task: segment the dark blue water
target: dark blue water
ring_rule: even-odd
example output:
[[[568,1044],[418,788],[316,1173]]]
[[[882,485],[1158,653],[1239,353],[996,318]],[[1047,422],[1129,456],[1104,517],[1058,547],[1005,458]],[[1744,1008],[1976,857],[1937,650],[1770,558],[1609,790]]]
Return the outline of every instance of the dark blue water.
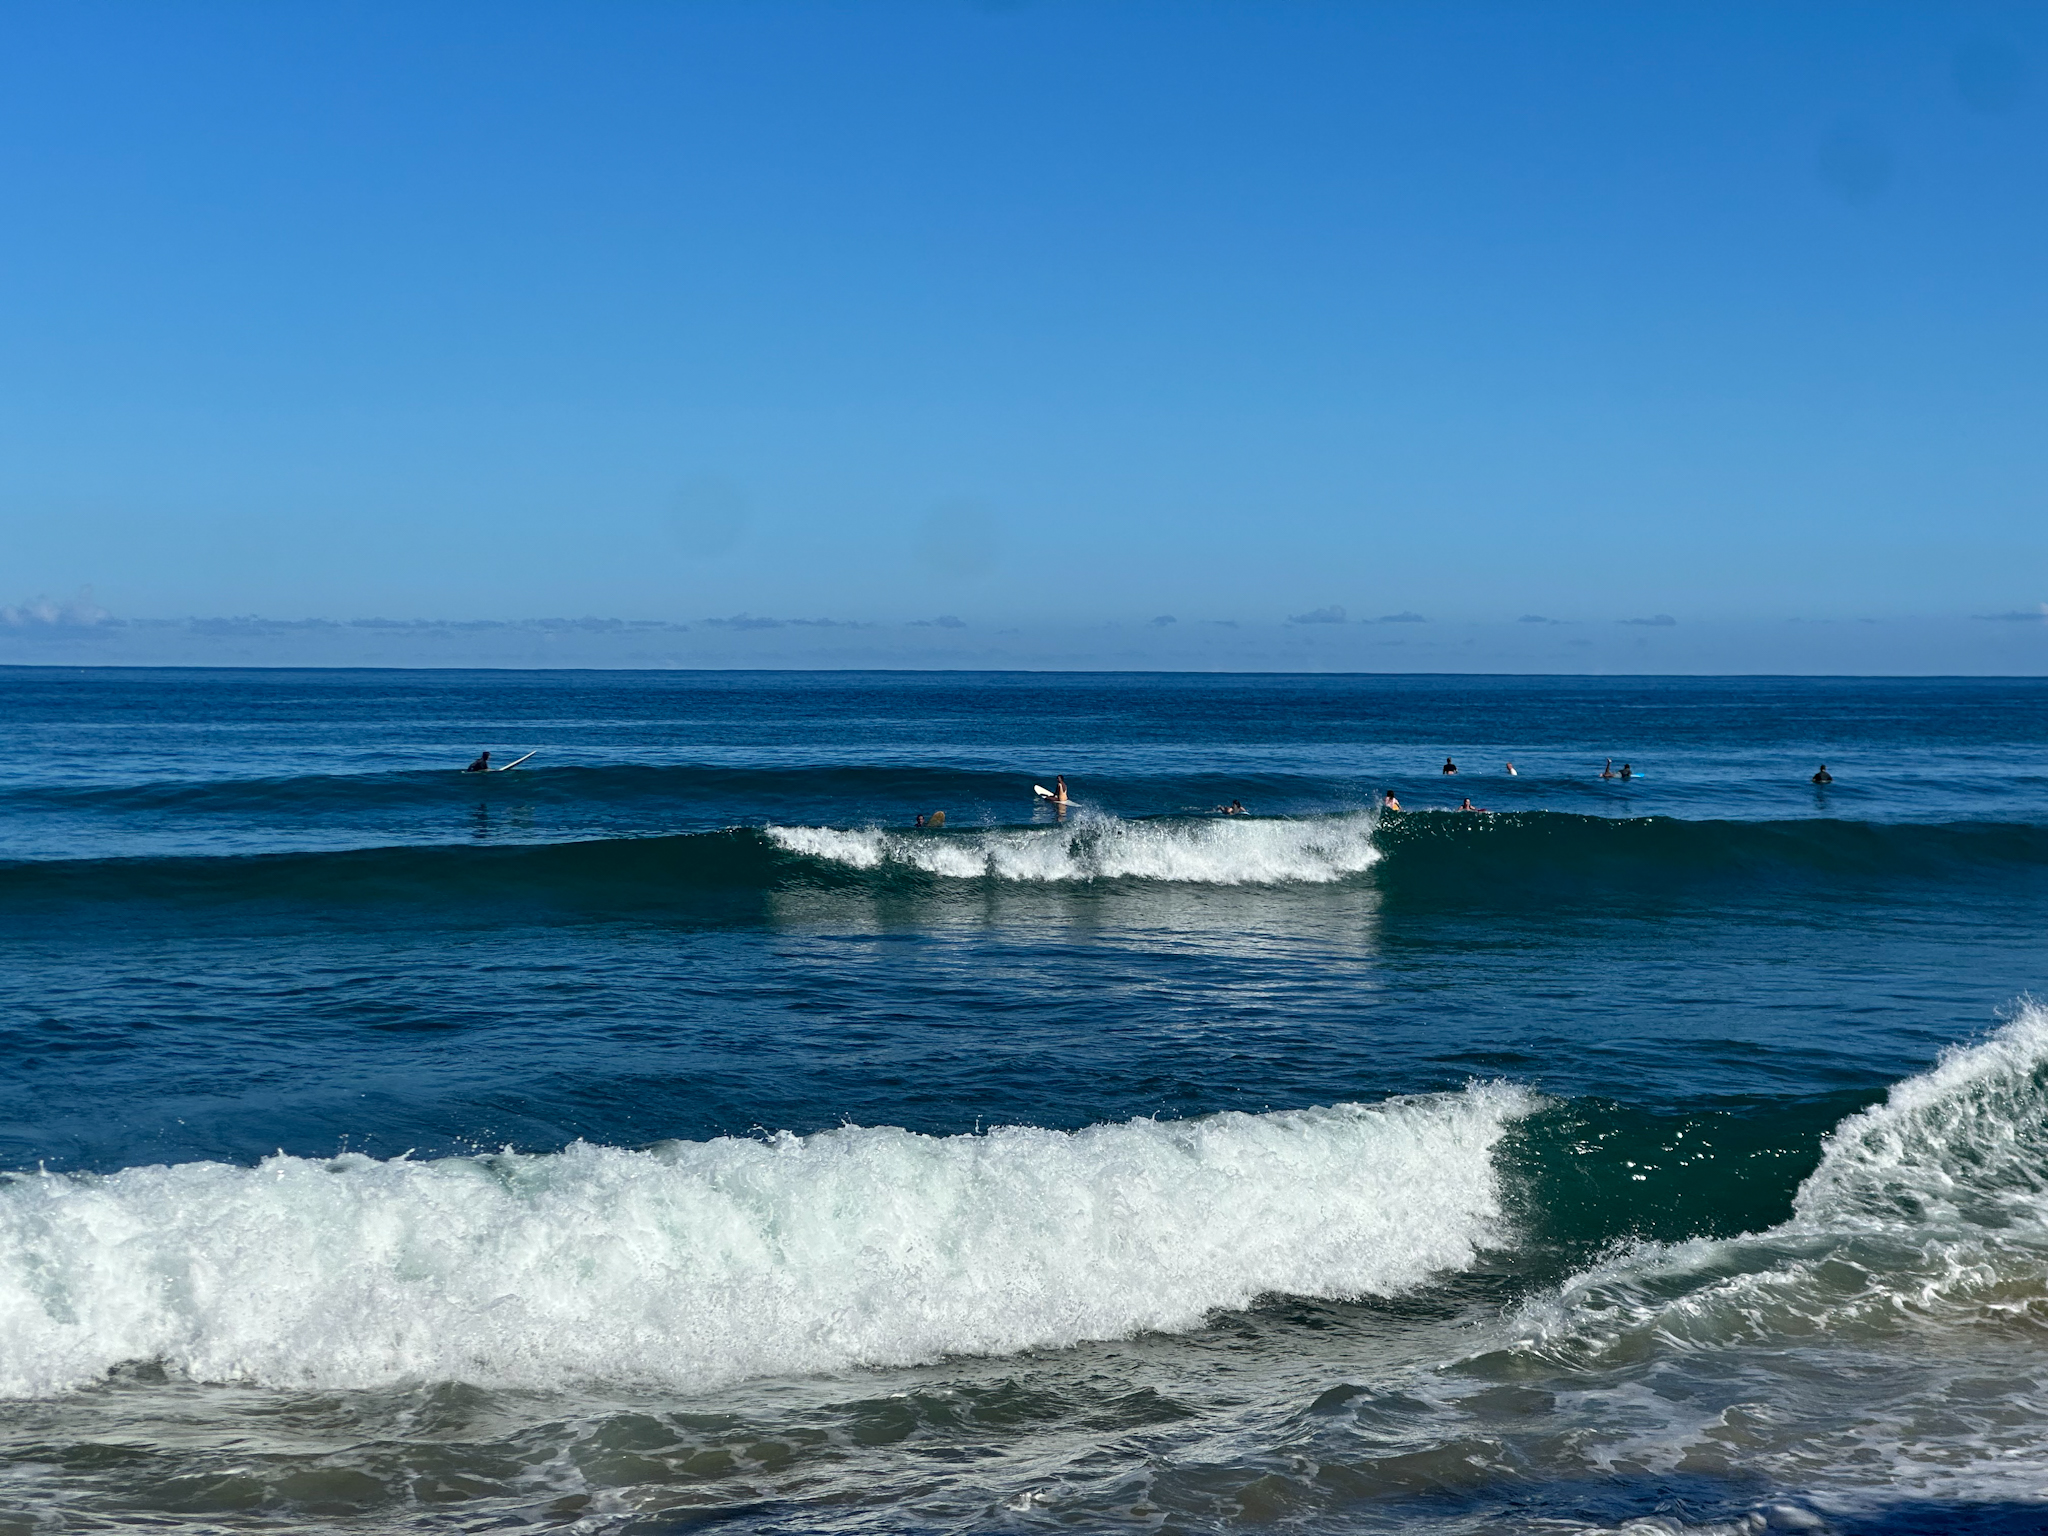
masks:
[[[0,1168],[0,1530],[134,1517],[195,1528],[667,1530],[710,1517],[749,1529],[1611,1529],[1638,1518],[1862,1530],[1930,1519],[2028,1523],[2048,1473],[2030,1409],[2048,1311],[2048,1020],[2024,1002],[2048,973],[2048,683],[2038,681],[90,671],[0,671]],[[1063,773],[1075,802],[1061,815],[1031,794]],[[482,747],[517,770],[461,774]]]

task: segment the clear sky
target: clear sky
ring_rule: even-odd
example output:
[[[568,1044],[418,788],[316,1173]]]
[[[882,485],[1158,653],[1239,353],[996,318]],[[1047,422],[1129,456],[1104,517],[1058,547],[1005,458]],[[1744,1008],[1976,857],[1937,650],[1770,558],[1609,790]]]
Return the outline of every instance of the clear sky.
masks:
[[[1552,618],[1635,643],[1628,619],[1750,630],[1757,665],[1801,668],[1797,621],[1975,624],[2048,670],[2048,625],[1978,616],[2040,613],[2048,594],[2048,6],[1943,4],[977,3],[102,3],[0,4],[0,623],[20,636],[112,618],[429,619],[828,617],[894,627],[947,614],[979,634],[1221,620],[1322,636],[1395,614],[1543,641]]]

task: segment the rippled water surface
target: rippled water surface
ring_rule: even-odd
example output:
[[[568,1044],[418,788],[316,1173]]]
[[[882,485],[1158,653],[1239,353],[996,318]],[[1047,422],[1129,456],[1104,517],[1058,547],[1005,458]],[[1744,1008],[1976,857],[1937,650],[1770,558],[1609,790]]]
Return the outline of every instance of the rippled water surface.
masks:
[[[2048,1529],[2048,1017],[2026,1000],[2048,977],[2048,684],[2033,681],[91,671],[0,669],[0,1191],[0,1529],[395,1530],[1314,1530]],[[1074,803],[1060,815],[1031,794],[1063,773]],[[517,770],[463,775],[482,747]]]

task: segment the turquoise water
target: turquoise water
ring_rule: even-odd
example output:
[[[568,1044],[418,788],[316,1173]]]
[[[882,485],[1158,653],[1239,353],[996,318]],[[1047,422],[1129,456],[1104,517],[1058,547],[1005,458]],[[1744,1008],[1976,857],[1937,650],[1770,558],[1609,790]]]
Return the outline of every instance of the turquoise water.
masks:
[[[2048,685],[2040,681],[94,671],[0,670],[0,1061],[0,1530],[139,1520],[180,1529],[973,1530],[1523,1530],[2044,1528],[2040,1347],[2048,1317],[2048,1019],[2025,1001],[2048,967]],[[481,748],[531,761],[504,776],[456,772]],[[1029,793],[1059,773],[1075,800],[1059,817]]]

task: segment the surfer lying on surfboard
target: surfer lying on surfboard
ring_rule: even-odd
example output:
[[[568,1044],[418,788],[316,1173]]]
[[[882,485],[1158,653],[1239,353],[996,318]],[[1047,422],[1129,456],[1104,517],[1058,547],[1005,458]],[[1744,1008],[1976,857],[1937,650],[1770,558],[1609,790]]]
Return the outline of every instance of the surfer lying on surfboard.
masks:
[[[1034,794],[1039,798],[1062,810],[1070,804],[1067,790],[1063,776],[1056,776],[1055,789],[1049,790],[1038,784],[1033,785]]]

